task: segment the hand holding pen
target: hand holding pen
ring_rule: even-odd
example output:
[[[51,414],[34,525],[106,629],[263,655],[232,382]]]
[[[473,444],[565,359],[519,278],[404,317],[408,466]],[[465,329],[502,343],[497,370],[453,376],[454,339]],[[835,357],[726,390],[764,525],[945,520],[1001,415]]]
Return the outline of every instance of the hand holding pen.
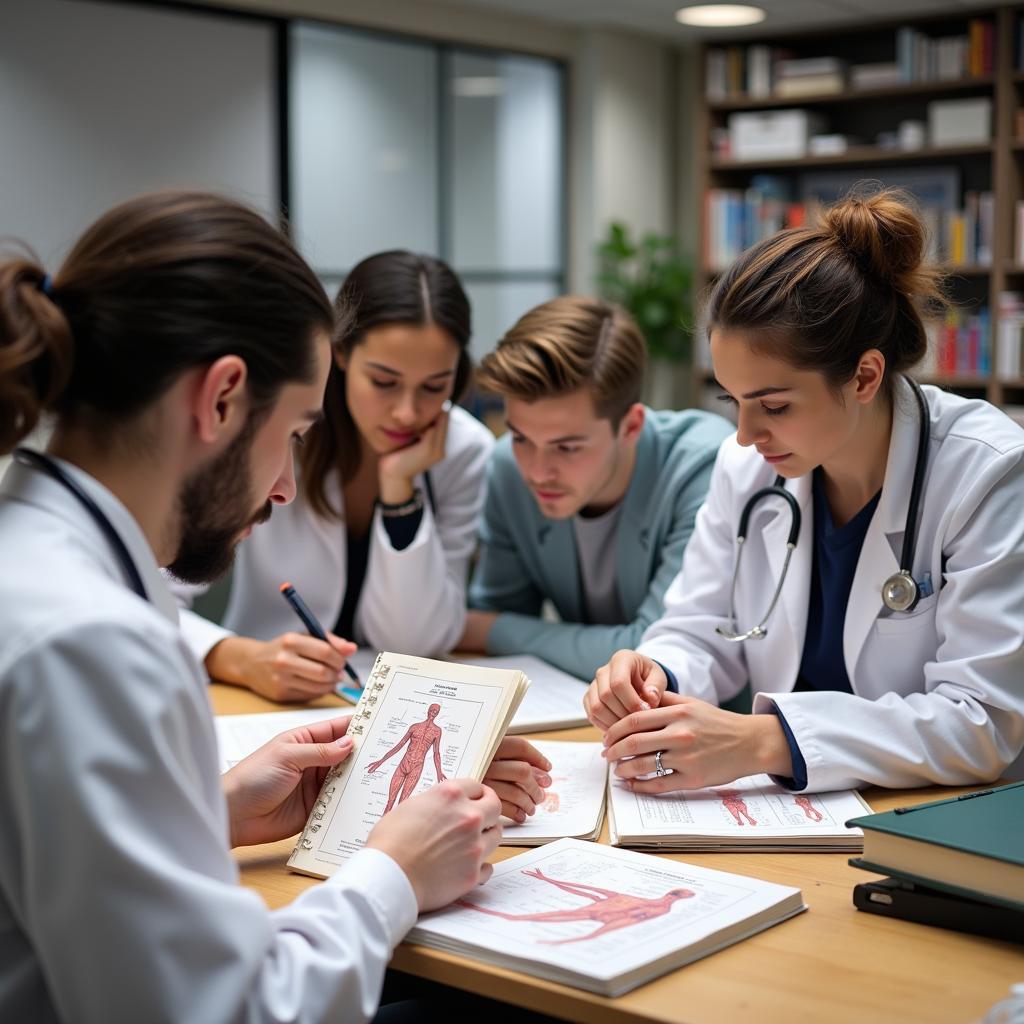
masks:
[[[338,655],[342,655],[347,659],[358,649],[355,644],[327,634],[315,616],[290,582],[281,584],[280,591],[305,627],[310,636],[321,644],[328,644],[328,651],[324,652],[324,663],[337,669],[341,667],[354,685],[350,687],[337,685],[333,688],[338,694],[357,702],[363,687],[358,675],[346,659],[342,666],[337,665]]]

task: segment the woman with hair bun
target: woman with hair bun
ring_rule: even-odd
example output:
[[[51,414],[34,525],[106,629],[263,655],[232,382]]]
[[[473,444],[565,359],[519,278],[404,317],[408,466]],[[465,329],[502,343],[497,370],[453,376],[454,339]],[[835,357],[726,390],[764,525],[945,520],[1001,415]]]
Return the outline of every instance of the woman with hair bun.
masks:
[[[738,433],[724,443],[679,576],[668,591],[664,616],[647,630],[637,651],[620,651],[598,671],[585,700],[590,719],[605,731],[606,755],[636,793],[652,793],[706,786],[765,771],[794,790],[821,791],[868,785],[900,787],[978,783],[1021,773],[1024,719],[1024,431],[993,406],[914,383],[909,374],[926,352],[925,319],[944,304],[936,271],[924,263],[925,232],[912,207],[897,193],[845,199],[826,211],[819,226],[784,231],[746,250],[716,284],[706,313],[711,352],[723,399],[737,406]],[[754,715],[735,714],[721,708],[750,682]]]

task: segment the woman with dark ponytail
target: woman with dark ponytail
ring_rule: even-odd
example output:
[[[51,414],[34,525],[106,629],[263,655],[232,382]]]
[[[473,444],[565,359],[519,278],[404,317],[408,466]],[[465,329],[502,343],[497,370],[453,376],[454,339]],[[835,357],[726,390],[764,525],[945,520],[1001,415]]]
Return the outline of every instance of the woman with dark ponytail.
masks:
[[[377,823],[365,846],[329,880],[273,913],[241,886],[229,845],[261,844],[294,836],[304,824],[327,771],[350,754],[346,717],[283,733],[220,777],[204,674],[182,637],[176,607],[158,567],[198,584],[226,569],[240,537],[296,493],[291,451],[319,417],[330,366],[334,313],[316,277],[286,239],[254,212],[215,195],[173,192],[140,197],[115,208],[85,232],[52,280],[33,259],[0,260],[0,454],[7,454],[48,413],[55,421],[47,452],[21,450],[0,488],[0,1021],[366,1021],[374,1012],[391,952],[421,912],[446,905],[489,877],[487,859],[500,838],[501,799],[478,781],[449,780],[405,802]],[[517,737],[505,749],[540,756]]]
[[[213,679],[246,686],[274,700],[309,700],[333,691],[356,644],[432,657],[453,648],[464,630],[466,582],[482,506],[486,465],[494,442],[489,430],[452,402],[462,394],[470,375],[470,306],[458,278],[437,258],[399,250],[379,253],[360,262],[348,275],[338,295],[334,353],[322,420],[312,428],[301,449],[298,499],[241,545],[227,608],[220,625],[183,610],[183,628],[188,642]],[[330,633],[328,643],[306,635],[277,591],[287,577]],[[196,588],[176,588],[180,600],[189,605]]]
[[[909,374],[926,353],[925,319],[944,305],[936,271],[925,264],[923,225],[903,196],[884,192],[843,201],[826,211],[819,226],[784,231],[745,251],[715,285],[706,314],[711,353],[723,399],[737,407],[738,432],[721,450],[708,496],[661,620],[650,627],[637,651],[620,651],[598,672],[585,701],[592,721],[606,731],[607,753],[617,769],[637,793],[710,786],[765,771],[794,790],[829,790],[870,785],[897,787],[978,783],[1021,772],[1024,719],[1024,431],[994,407],[913,382]],[[753,715],[735,714],[719,706],[740,694],[748,680],[754,693]],[[744,509],[750,510],[741,559],[737,533]],[[794,525],[798,532],[787,574],[787,542]]]

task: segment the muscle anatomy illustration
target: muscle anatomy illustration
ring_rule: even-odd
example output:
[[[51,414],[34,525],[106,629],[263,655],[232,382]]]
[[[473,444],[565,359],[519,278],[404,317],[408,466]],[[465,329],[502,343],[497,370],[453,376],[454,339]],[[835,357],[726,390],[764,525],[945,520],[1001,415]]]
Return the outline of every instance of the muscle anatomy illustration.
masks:
[[[821,822],[824,816],[812,805],[810,797],[803,795],[795,795],[794,800],[795,804],[803,810],[805,816],[810,820],[814,822]]]
[[[739,790],[731,789],[724,789],[719,791],[719,795],[725,808],[730,812],[736,824],[741,826],[747,823],[753,826],[757,825],[757,821],[750,815],[742,794]]]
[[[388,800],[383,813],[388,813],[394,806],[408,798],[413,792],[421,776],[427,754],[433,747],[433,759],[437,783],[445,781],[446,777],[442,770],[440,756],[440,743],[444,733],[434,722],[441,709],[440,705],[435,703],[428,707],[426,720],[411,725],[398,743],[379,759],[366,767],[369,773],[377,771],[381,765],[408,744],[408,749],[393,774],[391,780]]]
[[[654,919],[669,913],[673,904],[678,900],[693,897],[696,893],[686,888],[671,889],[659,898],[644,898],[580,883],[562,881],[546,876],[538,869],[526,869],[522,873],[555,886],[563,891],[591,900],[589,904],[573,908],[529,914],[511,914],[483,907],[463,899],[456,901],[457,905],[511,921],[560,922],[591,920],[600,924],[597,929],[586,935],[560,940],[538,940],[543,944],[557,945],[590,940],[606,933]]]

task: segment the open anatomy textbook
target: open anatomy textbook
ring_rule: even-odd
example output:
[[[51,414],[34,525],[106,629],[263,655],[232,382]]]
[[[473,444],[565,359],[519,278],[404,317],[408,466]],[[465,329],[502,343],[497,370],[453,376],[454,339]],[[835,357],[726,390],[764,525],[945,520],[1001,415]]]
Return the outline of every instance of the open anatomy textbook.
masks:
[[[869,807],[856,792],[795,793],[776,784],[766,775],[750,776],[722,786],[657,795],[636,794],[610,772],[608,806],[610,840],[613,845],[694,851],[745,850],[753,851],[858,852],[864,847],[861,829],[846,827],[845,822]]]
[[[800,889],[572,839],[564,839],[498,863],[490,880],[447,908],[422,916],[407,941],[473,958],[607,996],[618,996],[645,982],[748,937],[805,910]]]
[[[310,817],[287,864],[295,870],[322,878],[331,875],[346,859],[361,848],[375,823],[398,803],[450,777],[481,779],[530,683],[522,672],[473,666],[381,652],[368,676],[347,733],[355,740],[351,755],[328,774]]]

